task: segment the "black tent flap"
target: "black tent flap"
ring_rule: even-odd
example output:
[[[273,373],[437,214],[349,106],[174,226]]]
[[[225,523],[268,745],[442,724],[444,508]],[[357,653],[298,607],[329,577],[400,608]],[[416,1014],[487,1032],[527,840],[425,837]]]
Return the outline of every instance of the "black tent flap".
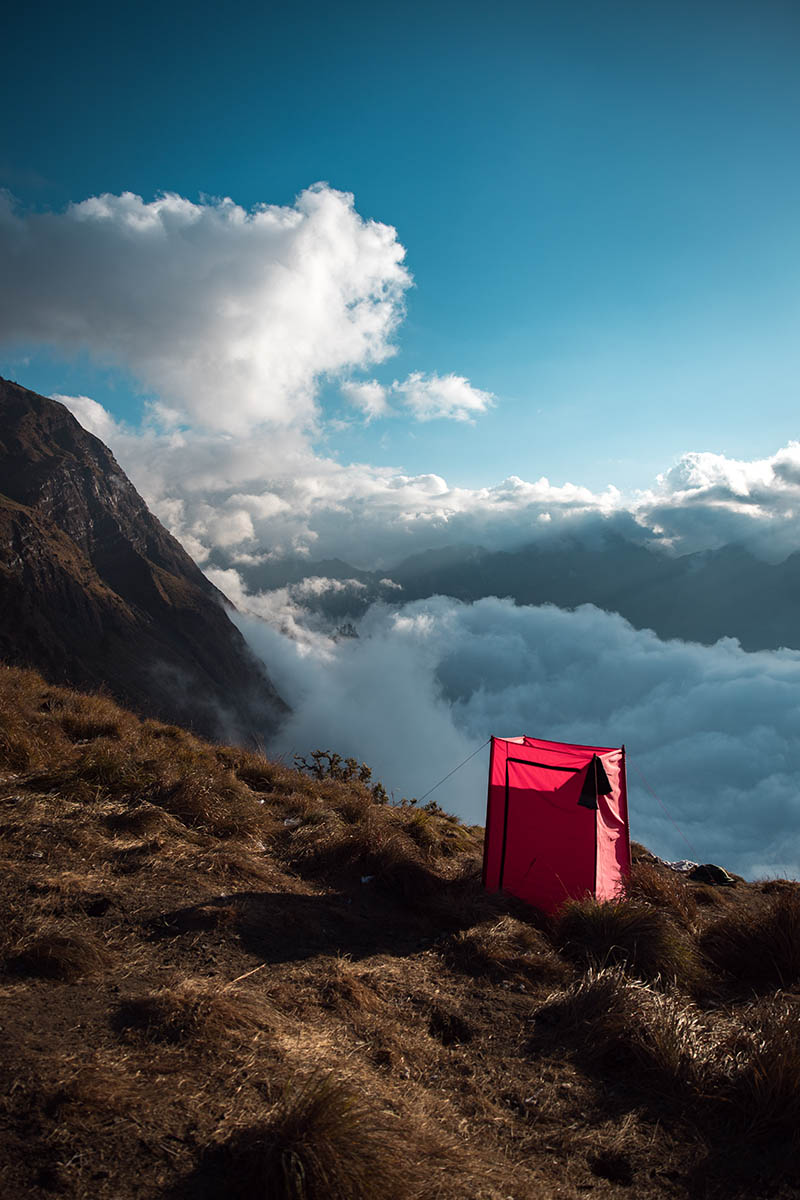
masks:
[[[578,804],[589,809],[597,810],[597,796],[610,794],[612,789],[602,762],[598,755],[594,755],[586,770],[586,773]]]

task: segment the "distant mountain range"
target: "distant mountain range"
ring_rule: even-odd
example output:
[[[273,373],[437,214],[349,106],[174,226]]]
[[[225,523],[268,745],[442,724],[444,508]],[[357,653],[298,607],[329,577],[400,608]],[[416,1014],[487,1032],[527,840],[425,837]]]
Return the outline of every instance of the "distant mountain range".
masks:
[[[63,405],[0,378],[0,655],[6,662],[38,668],[49,680],[91,690],[104,685],[114,697],[139,712],[191,727],[207,736],[233,739],[262,738],[274,728],[287,708],[227,614],[223,596],[150,512],[105,445],[85,430]]]
[[[314,574],[339,579],[355,578],[364,588],[308,600],[309,606],[332,609],[331,616],[357,616],[374,599],[388,595],[380,580],[388,577],[403,587],[391,599],[409,601],[441,594],[469,602],[488,596],[509,597],[521,605],[551,604],[568,609],[588,603],[622,615],[637,628],[650,628],[663,638],[678,638],[710,644],[725,636],[737,638],[746,650],[800,647],[800,551],[777,564],[765,563],[740,546],[730,545],[717,550],[678,556],[640,546],[611,531],[598,538],[595,531],[589,544],[575,537],[531,544],[515,550],[491,551],[479,546],[455,546],[420,553],[382,572],[365,572],[336,559],[313,562],[295,560],[237,567],[250,590],[281,586]]]

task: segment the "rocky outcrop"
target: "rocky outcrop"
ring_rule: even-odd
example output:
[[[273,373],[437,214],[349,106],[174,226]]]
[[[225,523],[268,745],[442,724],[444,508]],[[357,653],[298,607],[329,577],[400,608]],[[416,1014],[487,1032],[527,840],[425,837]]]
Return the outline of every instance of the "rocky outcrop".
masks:
[[[65,406],[0,378],[0,654],[7,662],[36,667],[53,681],[91,690],[104,685],[118,700],[141,713],[189,726],[207,736],[235,740],[260,739],[273,730],[287,708],[225,611],[225,599],[150,511],[104,444],[82,428]]]

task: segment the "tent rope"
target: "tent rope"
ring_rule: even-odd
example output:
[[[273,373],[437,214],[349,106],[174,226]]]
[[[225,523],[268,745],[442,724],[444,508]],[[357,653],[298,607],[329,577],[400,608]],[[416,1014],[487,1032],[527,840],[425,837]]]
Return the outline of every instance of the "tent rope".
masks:
[[[666,806],[660,798],[650,786],[639,768],[628,758],[627,765],[632,766],[639,776],[647,791],[654,797],[661,807],[670,822],[687,845],[692,853],[696,861],[700,862],[700,857],[696,849],[674,820],[668,810]]]
[[[443,783],[474,757],[490,743],[491,738],[489,738],[466,758],[435,784],[422,796],[418,798],[417,803],[421,803],[425,799]]]

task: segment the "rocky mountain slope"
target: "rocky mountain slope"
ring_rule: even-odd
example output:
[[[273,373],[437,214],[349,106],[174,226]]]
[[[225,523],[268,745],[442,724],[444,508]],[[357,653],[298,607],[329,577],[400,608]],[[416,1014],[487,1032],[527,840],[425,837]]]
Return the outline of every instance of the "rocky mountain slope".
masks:
[[[716,888],[690,882],[636,848],[629,896],[616,903],[573,902],[552,919],[480,890],[481,832],[430,806],[389,806],[360,765],[322,758],[316,775],[292,770],[244,750],[206,744],[180,729],[134,718],[107,699],[54,688],[32,672],[0,667],[0,1192],[5,1200],[403,1200],[526,1200],[595,1197],[791,1200],[800,1188],[800,885],[778,880]]]
[[[140,712],[193,727],[208,736],[226,736],[230,740],[262,736],[276,725],[285,707],[225,611],[223,597],[152,514],[102,442],[83,429],[64,406],[0,378],[0,657],[9,662],[37,667],[51,680],[91,688],[103,685],[120,700]]]

